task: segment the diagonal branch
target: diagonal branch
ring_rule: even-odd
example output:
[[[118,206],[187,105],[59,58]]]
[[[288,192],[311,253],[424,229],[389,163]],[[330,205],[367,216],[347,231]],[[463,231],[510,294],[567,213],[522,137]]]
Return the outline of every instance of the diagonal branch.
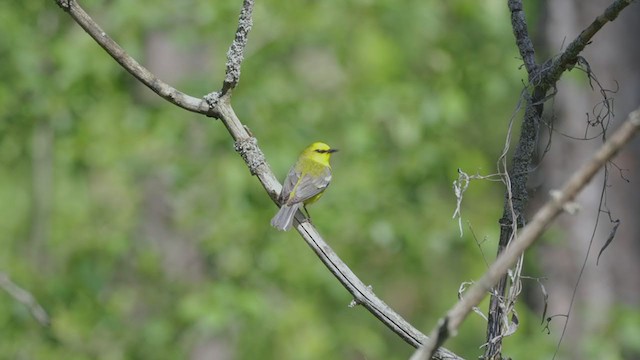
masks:
[[[33,317],[43,326],[50,326],[50,319],[48,315],[41,305],[40,305],[32,294],[12,282],[8,274],[0,271],[0,288],[4,289],[9,295],[29,309]]]
[[[262,151],[257,144],[257,140],[241,122],[235,113],[230,103],[231,93],[239,81],[241,63],[243,59],[243,53],[252,24],[251,16],[254,0],[244,0],[235,37],[228,53],[225,79],[221,90],[210,94],[201,99],[190,96],[179,91],[159,79],[129,55],[99,27],[91,17],[73,0],[56,0],[59,6],[63,9],[111,56],[126,70],[152,90],[168,101],[184,109],[220,119],[235,142],[235,148],[247,165],[252,175],[257,176],[262,186],[275,203],[282,187],[271,170]],[[373,291],[360,280],[326,243],[312,224],[298,221],[296,228],[303,238],[329,270],[352,295],[355,303],[363,306],[389,328],[412,346],[417,347],[429,339],[416,329],[377,297]],[[462,359],[446,349],[439,349],[434,356],[437,359]],[[303,219],[299,213],[297,219]]]
[[[618,151],[632,139],[640,129],[640,107],[630,114],[627,120],[601,147],[586,164],[573,174],[561,190],[551,192],[551,198],[536,214],[528,225],[522,229],[519,235],[496,260],[482,277],[465,293],[463,298],[454,306],[432,331],[429,342],[412,356],[411,360],[428,359],[438,347],[442,345],[449,337],[455,335],[460,325],[473,308],[480,303],[487,293],[513,265],[517,262],[521,255],[544,231],[547,227],[563,210],[572,208],[571,203],[583,188],[589,183],[602,167],[616,155]]]
[[[350,306],[361,305],[364,307],[408,343],[415,347],[419,347],[429,339],[426,336],[416,329],[388,306],[373,293],[370,286],[365,285],[340,259],[334,251],[328,246],[309,222],[298,222],[297,229],[311,248],[321,259],[325,265],[332,273],[354,297],[354,300]],[[435,359],[460,359],[460,357],[445,349],[440,349],[434,356]],[[305,218],[300,215],[300,219]]]
[[[579,53],[590,43],[593,36],[608,22],[615,20],[621,11],[629,5],[634,0],[616,0],[600,15],[571,42],[563,53],[551,63],[550,67],[545,69],[541,81],[542,86],[547,90],[553,87],[564,71],[569,70],[575,65],[578,60]]]
[[[613,20],[633,0],[616,0],[579,35],[556,60],[547,62],[541,67],[535,64],[535,52],[527,30],[523,8],[521,0],[508,0],[508,5],[511,12],[512,26],[517,45],[528,73],[529,83],[533,87],[530,94],[528,94],[520,137],[512,159],[511,174],[506,180],[508,189],[505,194],[505,200],[503,214],[499,221],[501,228],[500,237],[498,245],[498,255],[502,253],[514,236],[516,228],[524,226],[525,221],[522,215],[528,201],[527,184],[530,167],[537,142],[537,135],[547,93],[554,88],[556,83],[564,72],[571,69],[578,59],[578,55],[589,43],[592,37],[609,21]],[[488,359],[499,358],[501,346],[503,308],[501,302],[506,290],[507,278],[506,273],[500,280],[492,292],[488,314],[487,341],[484,358]]]
[[[125,52],[125,50],[109,37],[97,24],[79,5],[75,0],[56,0],[56,3],[72,17],[103,49],[127,71],[157,94],[166,100],[184,109],[194,112],[204,114],[210,116],[217,117],[215,113],[210,108],[206,101],[193,97],[181,92],[162,81]]]

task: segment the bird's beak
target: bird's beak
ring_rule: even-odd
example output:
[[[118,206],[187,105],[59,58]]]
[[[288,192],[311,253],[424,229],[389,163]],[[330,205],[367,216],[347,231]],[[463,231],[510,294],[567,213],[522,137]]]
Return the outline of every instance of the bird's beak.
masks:
[[[333,153],[339,151],[338,149],[330,149],[326,151],[329,153]]]

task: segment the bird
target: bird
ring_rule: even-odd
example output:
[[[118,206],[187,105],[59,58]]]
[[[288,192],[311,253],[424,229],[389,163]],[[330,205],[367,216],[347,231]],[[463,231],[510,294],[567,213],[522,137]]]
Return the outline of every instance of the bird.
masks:
[[[332,177],[330,162],[332,154],[339,151],[322,142],[314,142],[302,151],[296,162],[291,168],[284,182],[282,190],[279,197],[280,209],[276,215],[271,219],[271,225],[275,228],[282,231],[286,231],[291,228],[296,211],[302,207],[306,213],[308,219],[311,220],[306,206],[318,200],[329,185]]]

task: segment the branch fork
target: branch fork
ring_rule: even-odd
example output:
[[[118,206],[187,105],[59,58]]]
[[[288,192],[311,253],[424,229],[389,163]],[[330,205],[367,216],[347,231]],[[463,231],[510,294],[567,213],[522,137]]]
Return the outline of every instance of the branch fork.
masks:
[[[173,104],[187,110],[221,120],[235,142],[235,148],[247,165],[252,175],[256,176],[267,193],[276,202],[282,187],[272,172],[255,138],[237,116],[230,103],[232,92],[239,82],[241,65],[249,31],[252,26],[252,11],[255,0],[244,0],[235,37],[228,51],[224,81],[220,91],[213,92],[199,99],[181,92],[162,81],[142,66],[104,32],[95,22],[78,4],[75,0],[54,0],[65,11],[113,58],[127,71],[161,97]],[[419,347],[428,340],[426,336],[416,329],[375,295],[349,268],[337,255],[324,240],[311,223],[297,221],[296,228],[304,240],[330,271],[354,298],[355,303],[361,305],[409,344],[415,347]],[[457,355],[445,349],[438,349],[435,355],[435,359],[461,359]]]

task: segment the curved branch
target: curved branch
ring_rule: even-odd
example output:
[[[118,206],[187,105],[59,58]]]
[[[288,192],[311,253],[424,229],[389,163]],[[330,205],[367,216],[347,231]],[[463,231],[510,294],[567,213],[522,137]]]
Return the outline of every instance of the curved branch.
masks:
[[[275,202],[282,187],[274,175],[265,159],[264,155],[257,145],[257,140],[239,120],[230,103],[231,93],[239,81],[241,63],[248,33],[251,28],[251,16],[254,0],[244,0],[235,38],[227,54],[226,74],[221,91],[209,94],[202,100],[180,92],[159,79],[131,57],[101,29],[81,7],[73,0],[56,0],[59,6],[69,13],[77,23],[111,56],[131,74],[159,95],[174,104],[187,110],[218,118],[222,121],[235,142],[235,148],[247,165],[252,175],[256,175],[264,189]],[[360,304],[409,344],[416,348],[429,339],[416,329],[377,297],[374,292],[357,277],[322,238],[313,225],[303,221],[304,217],[299,212],[296,216],[297,223],[296,229],[330,271],[354,298],[355,304]],[[437,359],[462,359],[446,349],[439,349],[433,357]]]
[[[474,307],[478,305],[491,289],[500,279],[518,260],[524,251],[536,241],[551,222],[565,209],[568,213],[571,208],[576,208],[571,203],[582,189],[586,186],[604,165],[616,155],[618,151],[630,141],[640,129],[640,107],[630,114],[627,120],[601,147],[566,183],[561,190],[551,192],[551,198],[535,215],[530,223],[522,229],[519,235],[496,260],[482,277],[465,293],[463,298],[453,307],[431,332],[431,337],[427,343],[412,356],[411,360],[426,359],[451,336],[456,334],[459,326]]]
[[[326,243],[318,233],[316,229],[308,222],[304,221],[304,216],[298,212],[296,220],[303,219],[296,227],[305,240],[326,266],[332,273],[354,297],[354,300],[350,306],[361,305],[364,307],[408,343],[415,347],[419,347],[429,339],[425,335],[416,329],[374,294],[370,286],[365,285],[348,267]],[[459,359],[461,358],[446,349],[440,349],[432,356],[436,359]]]
[[[99,26],[79,5],[75,0],[56,0],[56,3],[70,15],[104,50],[126,70],[136,78],[161,97],[170,102],[186,110],[218,118],[217,114],[210,107],[208,103],[202,99],[196,98],[183,93],[172,87],[158,78],[134,59],[121,47],[106,34]]]

